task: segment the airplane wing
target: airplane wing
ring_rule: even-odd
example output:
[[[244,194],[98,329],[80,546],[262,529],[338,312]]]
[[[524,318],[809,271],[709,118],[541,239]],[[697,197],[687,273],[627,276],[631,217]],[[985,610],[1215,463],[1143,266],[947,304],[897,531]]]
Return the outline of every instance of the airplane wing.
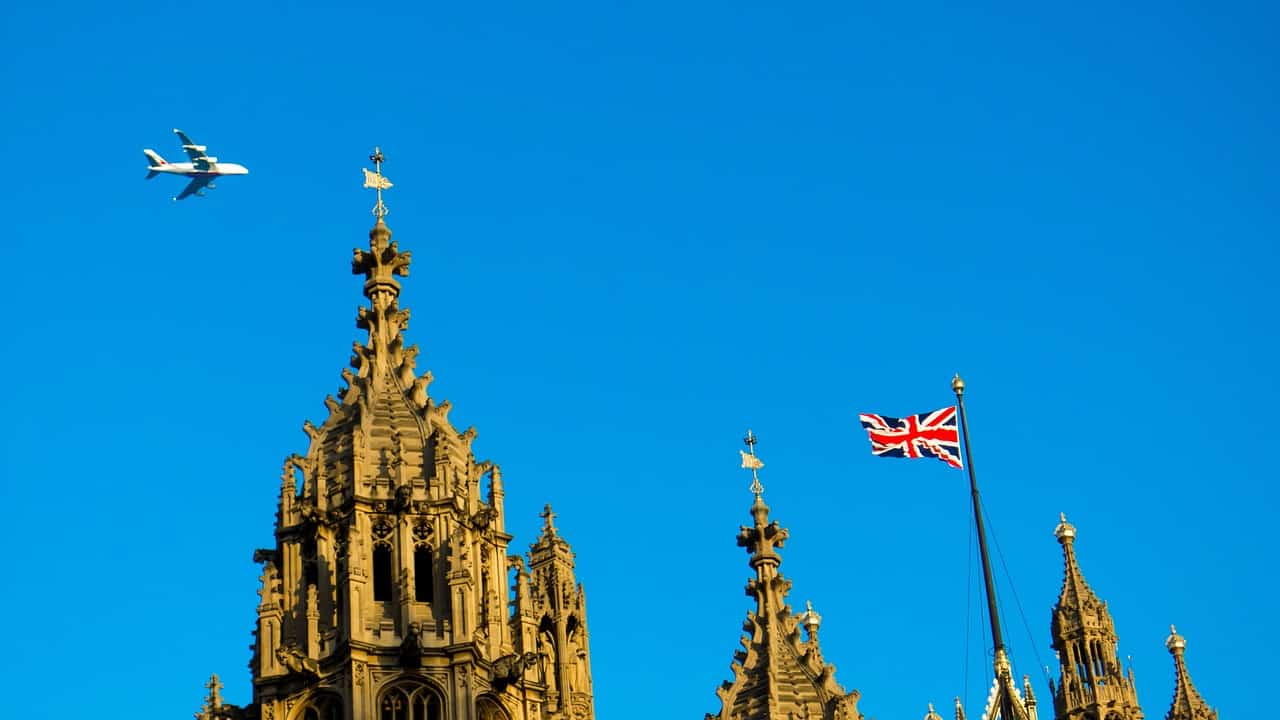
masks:
[[[206,175],[204,176],[196,176],[190,182],[174,200],[178,201],[194,194],[202,194],[201,190],[213,180],[213,176]]]
[[[186,152],[197,170],[210,170],[214,168],[214,163],[217,159],[209,157],[206,153],[206,146],[196,144],[190,137],[180,130],[175,128],[173,131],[179,137],[182,142],[184,151]]]

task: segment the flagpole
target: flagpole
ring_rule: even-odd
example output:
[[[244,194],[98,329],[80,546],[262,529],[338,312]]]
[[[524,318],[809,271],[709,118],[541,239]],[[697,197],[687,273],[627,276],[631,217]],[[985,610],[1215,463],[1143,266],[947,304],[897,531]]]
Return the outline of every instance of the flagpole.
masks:
[[[971,449],[963,396],[965,388],[964,382],[957,373],[952,382],[952,388],[956,396],[963,438],[963,444],[971,491],[972,503],[984,576],[989,616],[995,657],[994,662],[997,677],[1000,673],[1002,665],[1007,664],[1007,656],[1002,636],[996,602],[994,584],[986,541],[974,466]],[[1001,692],[1001,713],[1003,720],[1014,720],[1017,716],[1012,712],[1011,699],[1007,697],[1007,693]]]

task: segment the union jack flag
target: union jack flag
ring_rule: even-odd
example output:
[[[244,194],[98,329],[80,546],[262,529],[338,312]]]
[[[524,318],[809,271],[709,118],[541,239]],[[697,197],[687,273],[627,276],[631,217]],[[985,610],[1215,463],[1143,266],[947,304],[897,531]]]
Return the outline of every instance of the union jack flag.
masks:
[[[929,413],[914,415],[902,419],[867,413],[859,414],[862,426],[867,430],[874,455],[884,457],[902,457],[909,458],[934,457],[955,468],[961,468],[956,406],[952,406]]]

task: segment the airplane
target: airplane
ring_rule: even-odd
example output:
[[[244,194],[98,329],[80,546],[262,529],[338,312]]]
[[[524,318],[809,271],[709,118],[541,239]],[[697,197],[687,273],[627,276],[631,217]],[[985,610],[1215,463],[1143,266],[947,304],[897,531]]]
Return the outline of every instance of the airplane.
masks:
[[[217,158],[206,154],[206,146],[196,144],[182,131],[176,128],[172,130],[180,138],[184,150],[192,162],[182,163],[171,163],[149,148],[142,150],[149,161],[147,180],[151,179],[162,173],[176,174],[192,178],[190,182],[179,195],[173,198],[175,202],[191,195],[204,196],[204,188],[215,189],[214,178],[226,175],[245,175],[249,172],[244,166],[232,163],[219,163]]]

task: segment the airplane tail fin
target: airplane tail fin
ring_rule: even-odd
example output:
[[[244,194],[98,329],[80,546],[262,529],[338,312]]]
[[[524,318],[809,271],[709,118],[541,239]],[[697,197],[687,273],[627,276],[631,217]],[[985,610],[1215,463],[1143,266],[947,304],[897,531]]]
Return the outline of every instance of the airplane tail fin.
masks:
[[[158,153],[150,149],[144,149],[143,151],[151,166],[160,166],[168,164]],[[154,177],[158,174],[155,170],[151,170],[147,176],[147,180]]]

